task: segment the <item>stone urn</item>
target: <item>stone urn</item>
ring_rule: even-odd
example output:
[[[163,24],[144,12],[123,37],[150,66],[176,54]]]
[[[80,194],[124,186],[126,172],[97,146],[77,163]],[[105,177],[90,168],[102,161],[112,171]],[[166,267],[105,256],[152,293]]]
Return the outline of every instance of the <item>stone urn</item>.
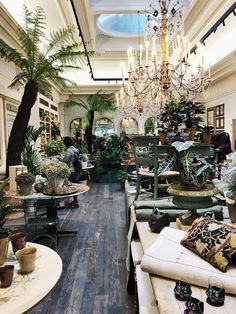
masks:
[[[228,209],[230,219],[232,223],[236,223],[236,191],[229,191],[225,193],[225,198]]]
[[[63,192],[63,187],[65,183],[65,178],[63,178],[59,176],[50,176],[46,179],[48,179],[47,192],[58,194],[62,194]]]
[[[181,223],[188,226],[191,225],[194,220],[199,217],[196,210],[200,208],[204,208],[211,207],[213,204],[212,196],[217,193],[217,189],[213,187],[210,185],[206,185],[205,188],[199,191],[193,191],[183,190],[181,186],[182,185],[171,185],[167,190],[169,194],[173,195],[173,203],[177,205],[178,207],[188,209],[189,211],[179,217]]]
[[[19,194],[22,195],[26,196],[27,195],[31,194],[32,188],[32,184],[18,184],[19,190]]]

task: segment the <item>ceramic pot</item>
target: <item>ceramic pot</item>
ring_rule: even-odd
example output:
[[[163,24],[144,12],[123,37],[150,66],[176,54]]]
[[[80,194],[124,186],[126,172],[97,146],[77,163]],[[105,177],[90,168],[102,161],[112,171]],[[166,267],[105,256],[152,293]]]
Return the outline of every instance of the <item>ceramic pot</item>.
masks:
[[[189,133],[188,139],[194,141],[195,136],[196,132],[196,128],[192,127],[193,128],[187,128],[187,132]]]
[[[228,208],[229,216],[232,223],[236,223],[236,193],[232,191],[231,192],[227,192],[226,195],[225,200],[226,198],[226,203]]]
[[[0,274],[1,288],[6,288],[10,286],[12,282],[14,271],[14,265],[6,265],[2,267],[0,267]]]
[[[4,238],[0,239],[0,266],[4,264],[7,258],[8,249],[9,243],[9,237]]]
[[[39,182],[35,184],[34,187],[35,191],[38,193],[42,193],[44,189],[44,183],[40,182]]]
[[[10,236],[11,243],[12,245],[14,255],[16,252],[17,251],[21,249],[25,248],[26,244],[26,239],[28,234],[24,232],[18,232],[20,233],[16,233]]]
[[[30,273],[34,270],[35,266],[35,262],[37,250],[37,248],[33,247],[27,247],[29,248],[24,248],[20,250],[18,250],[15,254],[19,263],[20,267],[20,272],[25,274],[26,273]]]
[[[27,195],[31,194],[32,188],[32,184],[22,184],[18,185],[19,187],[19,194],[22,195]]]
[[[158,133],[159,138],[162,145],[166,145],[166,141],[167,133],[165,132],[162,132]]]

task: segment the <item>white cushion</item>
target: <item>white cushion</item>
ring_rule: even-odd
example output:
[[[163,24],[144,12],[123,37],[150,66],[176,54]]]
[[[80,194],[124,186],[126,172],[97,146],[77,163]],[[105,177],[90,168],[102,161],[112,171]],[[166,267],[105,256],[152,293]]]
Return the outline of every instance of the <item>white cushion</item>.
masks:
[[[158,314],[159,312],[157,306],[157,305],[153,291],[149,275],[143,272],[141,269],[140,265],[137,265],[136,268],[137,286],[138,292],[139,312],[141,314]]]
[[[224,273],[215,268],[207,262],[181,245],[180,242],[186,232],[181,230],[177,230],[166,226],[161,232],[156,240],[145,252],[141,262],[141,266],[142,270],[151,273],[176,280],[185,280],[191,284],[192,284],[204,287],[208,287],[209,283],[209,278],[213,276],[220,279],[227,293],[236,294],[236,267],[230,267],[228,271]]]
[[[143,255],[143,249],[141,244],[139,240],[132,240],[131,243],[131,252],[134,266],[139,265],[141,263],[141,259]]]

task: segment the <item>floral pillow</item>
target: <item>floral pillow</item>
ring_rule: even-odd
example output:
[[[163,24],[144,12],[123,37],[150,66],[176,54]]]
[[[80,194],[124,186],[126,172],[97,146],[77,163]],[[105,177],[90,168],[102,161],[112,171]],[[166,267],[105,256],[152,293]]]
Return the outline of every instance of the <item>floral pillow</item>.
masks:
[[[181,244],[207,261],[212,265],[222,271],[226,273],[227,268],[231,261],[231,260],[236,258],[236,229],[228,225],[221,223],[216,220],[212,218],[206,217],[200,217],[194,221],[190,229],[181,241]]]

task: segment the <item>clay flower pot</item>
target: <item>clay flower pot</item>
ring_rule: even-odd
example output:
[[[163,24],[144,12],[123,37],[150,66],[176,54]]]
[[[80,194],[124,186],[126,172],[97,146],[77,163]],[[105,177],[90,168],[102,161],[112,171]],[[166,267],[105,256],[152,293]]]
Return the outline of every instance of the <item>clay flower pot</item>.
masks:
[[[30,273],[34,270],[35,266],[35,262],[36,256],[37,248],[33,247],[27,247],[29,248],[24,248],[20,250],[18,250],[15,254],[19,263],[20,267],[20,272],[24,274],[29,273]]]
[[[4,264],[7,258],[8,249],[9,243],[9,237],[5,237],[5,238],[0,239],[0,266]]]
[[[16,251],[17,251],[26,247],[26,239],[28,234],[24,232],[18,232],[20,233],[16,233],[10,236],[11,243],[12,243],[13,252],[15,255]]]
[[[14,265],[6,265],[2,267],[0,267],[0,276],[1,288],[6,288],[10,286],[12,282],[14,271]]]

